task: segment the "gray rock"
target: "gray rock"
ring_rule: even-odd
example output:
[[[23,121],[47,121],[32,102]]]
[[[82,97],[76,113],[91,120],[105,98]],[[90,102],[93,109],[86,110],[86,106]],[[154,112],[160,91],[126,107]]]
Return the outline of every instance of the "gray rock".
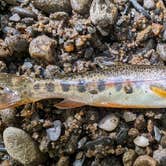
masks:
[[[4,142],[6,149],[10,156],[21,163],[25,165],[34,163],[38,163],[42,161],[43,158],[39,150],[37,145],[35,143],[27,133],[21,129],[13,127],[9,127],[4,130],[3,135]]]
[[[45,35],[44,35],[36,37],[32,40],[29,46],[29,52],[32,58],[38,59],[46,63],[54,63],[55,61],[54,55],[55,51],[55,49],[57,42],[54,40],[50,38]]]
[[[3,123],[8,124],[6,125],[12,124],[16,122],[16,117],[15,110],[11,108],[7,109],[4,109],[0,111],[0,116],[3,122]]]
[[[48,137],[50,141],[57,141],[61,134],[61,130],[62,124],[60,120],[56,120],[55,122],[54,120],[54,127],[50,128],[49,128],[46,130],[47,134]]]
[[[155,4],[154,0],[144,0],[143,2],[143,6],[147,9],[154,9],[155,8]]]
[[[93,0],[92,4],[90,8],[90,16],[92,23],[94,23],[97,27],[101,34],[104,36],[108,35],[110,32],[110,26],[114,24],[116,20],[118,13],[118,11],[115,5],[109,0],[105,1],[101,0]]]
[[[159,142],[161,138],[161,136],[159,128],[156,126],[154,126],[154,128],[155,140]]]
[[[46,13],[50,14],[50,13],[62,11],[69,12],[71,12],[71,7],[70,0],[33,0],[33,3],[35,7],[45,12]]]
[[[157,46],[157,51],[160,56],[160,58],[164,61],[166,61],[166,44],[164,43],[158,43]]]
[[[108,131],[112,131],[117,127],[119,123],[119,119],[116,115],[112,114],[110,114],[106,116],[98,123],[98,127],[104,130]]]
[[[146,137],[142,136],[137,136],[134,140],[134,142],[136,145],[141,147],[145,147],[149,145],[149,141]]]
[[[16,22],[20,21],[21,18],[20,17],[17,13],[13,15],[8,19],[11,21]]]
[[[135,120],[136,118],[136,114],[133,114],[135,113],[125,111],[123,115],[124,120],[127,122],[131,122]]]
[[[165,166],[166,164],[166,149],[160,149],[153,152],[153,157],[157,162],[158,160],[159,165],[161,166]]]
[[[70,0],[72,8],[72,9],[78,13],[83,14],[85,14],[89,12],[90,6],[92,2],[92,0]]]
[[[123,155],[123,162],[124,166],[132,166],[134,161],[135,161],[135,160],[137,156],[134,150],[130,149],[126,151]]]

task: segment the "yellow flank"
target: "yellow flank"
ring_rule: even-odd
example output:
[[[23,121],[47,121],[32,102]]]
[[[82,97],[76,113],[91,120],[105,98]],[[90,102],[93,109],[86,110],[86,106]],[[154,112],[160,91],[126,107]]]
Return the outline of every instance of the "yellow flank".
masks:
[[[155,86],[151,86],[150,88],[152,91],[154,93],[159,96],[163,98],[166,98],[166,90]]]

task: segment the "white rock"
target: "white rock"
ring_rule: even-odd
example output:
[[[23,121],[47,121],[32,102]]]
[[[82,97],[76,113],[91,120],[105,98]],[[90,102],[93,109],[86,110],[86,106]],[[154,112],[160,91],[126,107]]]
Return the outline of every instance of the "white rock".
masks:
[[[119,122],[119,118],[113,114],[110,114],[106,116],[98,123],[98,127],[104,130],[108,131],[112,131],[118,126]]]
[[[135,145],[142,147],[145,147],[149,145],[149,141],[146,137],[142,136],[137,136],[134,140]]]
[[[127,112],[125,111],[123,115],[123,117],[126,122],[130,122],[135,120],[136,118],[136,114],[135,114],[131,112]]]

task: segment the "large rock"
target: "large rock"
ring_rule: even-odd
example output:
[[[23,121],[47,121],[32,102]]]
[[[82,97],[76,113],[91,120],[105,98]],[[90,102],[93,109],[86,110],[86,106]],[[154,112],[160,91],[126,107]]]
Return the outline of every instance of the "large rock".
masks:
[[[71,12],[71,9],[70,0],[33,0],[33,3],[35,7],[41,10],[46,13],[50,14],[51,13],[60,11]]]
[[[35,143],[27,133],[21,129],[13,127],[9,127],[4,130],[3,135],[4,143],[7,151],[11,157],[23,164],[26,165],[37,163],[39,163],[41,162],[43,158],[40,151],[39,151],[38,147]]]
[[[32,40],[29,46],[29,52],[32,58],[40,60],[46,63],[49,63],[50,64],[55,62],[55,58],[54,56],[55,52],[55,48],[57,43],[56,41],[50,38],[45,35],[41,35],[43,36],[39,36]]]

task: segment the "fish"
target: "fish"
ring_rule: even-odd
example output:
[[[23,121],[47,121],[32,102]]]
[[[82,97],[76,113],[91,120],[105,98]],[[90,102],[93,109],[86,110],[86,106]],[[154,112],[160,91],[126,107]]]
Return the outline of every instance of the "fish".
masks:
[[[45,99],[58,98],[64,100],[54,105],[60,109],[68,109],[80,107],[85,106],[104,107],[109,108],[166,108],[166,67],[164,66],[133,65],[113,65],[108,68],[100,70],[95,70],[80,74],[69,74],[66,76],[60,75],[53,79],[45,79],[33,78],[23,75],[19,76],[12,74],[4,73],[0,73],[0,110],[8,108],[15,107],[30,103],[34,103],[41,100]]]

